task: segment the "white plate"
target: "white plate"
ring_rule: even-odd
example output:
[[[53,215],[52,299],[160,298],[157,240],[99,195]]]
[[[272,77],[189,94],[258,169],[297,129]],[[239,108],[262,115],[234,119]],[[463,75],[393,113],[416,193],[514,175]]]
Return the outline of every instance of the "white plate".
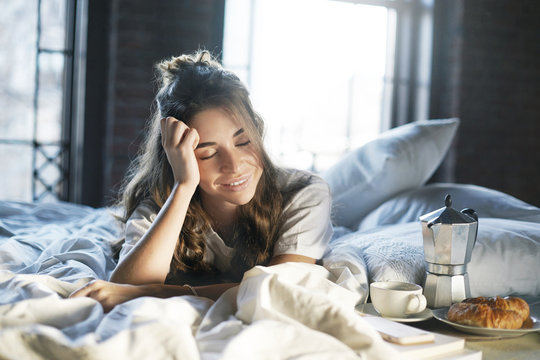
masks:
[[[431,309],[426,308],[425,310],[419,313],[415,314],[407,315],[409,316],[403,318],[385,317],[384,318],[394,321],[399,322],[417,322],[427,320],[433,317]],[[365,303],[367,304],[357,305],[356,310],[362,314],[375,316],[382,317],[375,309],[371,303]]]
[[[522,329],[506,329],[488,328],[471,326],[459,324],[448,320],[447,314],[449,307],[445,307],[433,310],[433,316],[437,319],[448,324],[458,330],[468,333],[472,334],[488,336],[505,337],[511,337],[520,336],[530,332],[540,331],[540,322],[535,316],[531,316],[533,323],[532,328]]]

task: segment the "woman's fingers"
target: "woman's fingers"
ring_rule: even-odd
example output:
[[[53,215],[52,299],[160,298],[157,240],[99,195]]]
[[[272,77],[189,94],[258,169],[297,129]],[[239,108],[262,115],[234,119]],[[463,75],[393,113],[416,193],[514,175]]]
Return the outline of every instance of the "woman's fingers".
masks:
[[[199,136],[197,130],[193,128],[189,128],[186,124],[172,117],[169,117],[161,119],[162,141],[164,146],[172,147],[176,147],[185,142],[185,143],[189,144],[191,148],[195,149],[198,144],[199,140]]]
[[[194,151],[199,143],[199,135],[196,129],[194,128],[190,128],[185,138],[185,141]]]
[[[169,117],[161,119],[162,145],[167,148],[177,147],[181,143],[189,129],[186,124],[178,120],[173,117]]]
[[[95,281],[90,281],[90,282],[79,288],[70,294],[69,298],[80,297],[89,296],[89,295],[93,290],[93,283],[94,285]]]
[[[181,183],[186,183],[192,185],[193,189],[199,184],[199,170],[194,151],[199,143],[199,136],[197,130],[193,128],[189,128],[186,124],[172,117],[161,118],[162,144],[172,169],[175,180]]]
[[[85,296],[98,301],[103,307],[105,312],[109,311],[116,305],[132,299],[142,295],[142,288],[125,284],[117,284],[102,280],[95,280],[74,291],[69,297],[72,298]]]

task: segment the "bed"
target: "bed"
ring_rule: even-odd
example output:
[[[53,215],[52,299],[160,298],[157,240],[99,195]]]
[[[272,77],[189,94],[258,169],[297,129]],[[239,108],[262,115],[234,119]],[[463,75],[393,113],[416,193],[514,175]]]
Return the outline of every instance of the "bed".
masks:
[[[90,280],[108,278],[115,266],[114,252],[123,236],[123,224],[114,217],[119,210],[111,207],[95,208],[67,203],[31,203],[0,201],[0,351],[0,358],[13,359],[257,359],[390,359],[399,357],[355,311],[355,306],[367,301],[369,282],[384,280],[400,280],[422,284],[425,275],[421,234],[418,216],[442,207],[445,194],[451,193],[455,208],[472,207],[479,215],[478,237],[468,269],[472,296],[515,295],[540,296],[540,209],[504,193],[472,184],[426,183],[445,155],[459,124],[457,118],[413,123],[388,131],[373,141],[355,150],[322,175],[329,183],[333,193],[335,234],[320,265],[290,263],[269,267],[257,266],[246,273],[240,285],[229,290],[215,302],[194,295],[164,299],[145,297],[126,302],[106,314],[98,303],[88,298],[68,298],[69,294]]]

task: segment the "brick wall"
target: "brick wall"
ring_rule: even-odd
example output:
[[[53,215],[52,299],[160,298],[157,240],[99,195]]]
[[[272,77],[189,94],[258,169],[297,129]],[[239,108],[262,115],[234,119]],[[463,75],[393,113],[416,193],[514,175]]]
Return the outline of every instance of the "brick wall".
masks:
[[[540,132],[540,48],[540,3],[534,0],[451,0],[436,0],[435,5],[434,61],[430,110],[430,118],[457,116],[461,118],[461,125],[448,157],[432,180],[477,184],[505,192],[537,206],[540,204],[540,146],[538,139]]]
[[[476,0],[463,2],[463,31],[459,104],[459,115],[462,121],[457,144],[455,177],[458,182],[475,183],[503,191],[535,205],[540,205],[540,109],[540,21],[540,4],[535,0]]]
[[[162,0],[158,1],[138,0],[116,0],[111,2],[110,17],[108,85],[108,103],[105,135],[104,178],[104,192],[115,190],[125,174],[128,164],[135,154],[139,144],[144,136],[143,131],[145,123],[150,116],[150,109],[155,92],[154,79],[154,64],[162,59],[203,48],[219,52],[222,46],[224,0]],[[105,193],[106,201],[112,195]]]

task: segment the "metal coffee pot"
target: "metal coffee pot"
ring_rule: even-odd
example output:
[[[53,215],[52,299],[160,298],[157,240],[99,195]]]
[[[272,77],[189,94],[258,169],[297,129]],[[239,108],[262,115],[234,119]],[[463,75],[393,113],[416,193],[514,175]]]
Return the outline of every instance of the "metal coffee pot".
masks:
[[[478,217],[475,211],[469,208],[458,211],[452,208],[451,195],[446,195],[444,207],[424,215],[419,218],[421,222],[422,230],[426,276],[424,287],[424,295],[430,308],[449,306],[453,303],[458,302],[470,296],[469,281],[467,271],[467,265],[470,261],[473,248],[475,244],[478,230]]]

